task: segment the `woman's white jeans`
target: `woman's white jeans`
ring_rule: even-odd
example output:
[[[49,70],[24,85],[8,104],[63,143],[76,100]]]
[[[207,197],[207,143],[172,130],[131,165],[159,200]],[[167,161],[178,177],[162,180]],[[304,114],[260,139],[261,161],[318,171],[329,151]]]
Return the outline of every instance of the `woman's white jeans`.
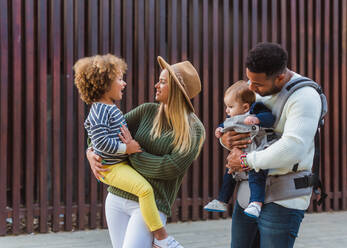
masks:
[[[109,233],[113,247],[114,248],[152,248],[153,236],[144,222],[138,202],[133,201],[122,198],[110,193],[108,193],[105,204],[106,219],[107,221]],[[166,215],[159,211],[160,217],[164,225],[166,225]]]

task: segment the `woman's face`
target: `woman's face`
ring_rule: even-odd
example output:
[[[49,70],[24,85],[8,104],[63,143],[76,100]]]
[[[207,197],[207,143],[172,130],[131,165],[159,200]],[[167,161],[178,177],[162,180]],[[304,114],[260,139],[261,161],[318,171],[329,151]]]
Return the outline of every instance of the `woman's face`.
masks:
[[[165,68],[161,73],[159,78],[159,82],[155,84],[156,93],[155,96],[155,100],[161,103],[162,103],[166,104],[168,100],[169,88],[168,82],[169,78],[169,73]]]

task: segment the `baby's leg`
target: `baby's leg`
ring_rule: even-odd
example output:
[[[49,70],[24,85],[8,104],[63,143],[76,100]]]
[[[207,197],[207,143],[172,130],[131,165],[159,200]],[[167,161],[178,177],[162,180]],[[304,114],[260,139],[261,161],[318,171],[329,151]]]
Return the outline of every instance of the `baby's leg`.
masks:
[[[109,166],[110,171],[103,173],[104,178],[100,180],[109,185],[113,186],[130,193],[135,195],[139,197],[139,203],[142,214],[145,222],[149,228],[152,232],[159,229],[164,229],[159,214],[155,201],[154,194],[152,187],[144,177],[142,176],[135,170],[126,162],[122,162],[115,165]]]

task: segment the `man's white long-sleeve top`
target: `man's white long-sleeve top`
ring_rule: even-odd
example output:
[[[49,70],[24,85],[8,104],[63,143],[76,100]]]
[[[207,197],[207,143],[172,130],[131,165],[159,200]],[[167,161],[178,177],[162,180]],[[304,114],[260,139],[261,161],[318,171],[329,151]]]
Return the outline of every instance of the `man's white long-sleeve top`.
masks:
[[[274,130],[282,135],[280,139],[265,150],[250,152],[247,156],[247,161],[252,169],[258,170],[261,169],[269,169],[269,175],[280,175],[292,172],[293,166],[298,162],[298,171],[305,170],[311,170],[313,162],[314,152],[314,138],[317,128],[321,112],[321,103],[320,96],[314,88],[310,87],[304,87],[295,91],[288,99],[283,109],[282,114],[278,123]],[[289,208],[304,210],[308,208],[311,195],[274,202],[280,205]],[[272,109],[276,101],[278,94],[264,97],[257,95],[257,101],[263,102],[268,108]],[[295,72],[290,81],[302,76]]]

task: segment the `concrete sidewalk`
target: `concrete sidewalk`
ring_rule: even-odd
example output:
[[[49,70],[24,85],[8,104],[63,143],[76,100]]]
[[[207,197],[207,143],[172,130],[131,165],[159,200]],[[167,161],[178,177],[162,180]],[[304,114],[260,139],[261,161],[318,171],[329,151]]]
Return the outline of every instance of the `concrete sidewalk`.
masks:
[[[324,248],[328,247],[343,248],[347,248],[347,211],[343,212],[326,213],[312,214],[306,214],[300,229],[299,237],[296,242],[295,248]],[[83,231],[42,234],[0,237],[0,248],[35,248],[39,247],[52,248],[93,248],[97,247],[110,248],[111,244],[109,239],[107,230],[95,230],[91,231]],[[230,241],[231,219],[222,219],[224,220],[205,221],[169,224],[168,231],[187,248],[223,248],[230,247]]]

